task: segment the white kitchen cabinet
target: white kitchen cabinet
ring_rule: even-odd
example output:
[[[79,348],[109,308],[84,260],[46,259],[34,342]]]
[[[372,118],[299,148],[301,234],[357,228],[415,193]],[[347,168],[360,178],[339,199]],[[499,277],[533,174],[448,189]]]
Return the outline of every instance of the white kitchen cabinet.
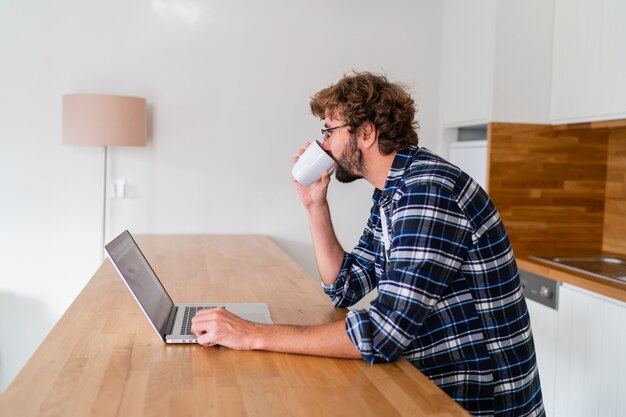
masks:
[[[485,140],[474,141],[456,142],[451,144],[448,159],[451,163],[455,164],[480,184],[483,189],[487,190],[487,141]]]
[[[526,299],[527,304],[530,316],[539,372],[546,415],[550,417],[554,416],[554,405],[556,374],[557,342],[558,316],[558,311],[530,299]]]
[[[564,283],[560,288],[556,359],[556,372],[554,398],[554,417],[611,417],[626,416],[626,304]]]
[[[485,123],[489,120],[491,104],[495,18],[495,0],[445,0],[443,5],[442,40],[441,104],[441,120],[445,126],[455,126]]]
[[[441,93],[441,119],[444,127],[473,126],[491,121],[531,123],[548,123],[550,116],[550,93],[552,53],[553,10],[554,0],[529,0],[522,2],[515,0],[445,0],[443,10]]]
[[[555,7],[551,114],[554,122],[571,122],[626,118],[626,49],[626,0],[556,0]]]
[[[441,78],[441,121],[444,128],[483,124],[491,121],[529,123],[563,123],[626,118],[626,0],[530,0],[522,2],[514,0],[445,0],[443,8]]]
[[[550,123],[550,105],[552,53],[554,9],[554,0],[498,0],[496,11],[496,27],[495,34],[492,109],[490,120],[500,122],[535,123]]]

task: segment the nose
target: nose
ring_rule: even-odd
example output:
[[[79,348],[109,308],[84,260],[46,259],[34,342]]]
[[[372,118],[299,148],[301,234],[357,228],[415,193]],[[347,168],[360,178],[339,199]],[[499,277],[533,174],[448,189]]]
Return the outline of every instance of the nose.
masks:
[[[332,152],[329,144],[325,142],[323,142],[321,147],[334,161],[335,159],[335,158]]]

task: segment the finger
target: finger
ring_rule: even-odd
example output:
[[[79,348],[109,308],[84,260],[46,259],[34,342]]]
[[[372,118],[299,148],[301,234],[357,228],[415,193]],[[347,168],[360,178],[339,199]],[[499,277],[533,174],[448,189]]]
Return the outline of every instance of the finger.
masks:
[[[208,329],[210,324],[204,321],[202,322],[193,323],[191,327],[192,332],[197,336],[207,333],[207,329]]]
[[[210,330],[216,326],[217,321],[215,317],[195,317],[192,321],[191,330],[196,334],[201,334],[206,332]]]
[[[311,143],[310,141],[306,141],[304,146],[305,147],[301,148],[297,151],[297,155],[300,156],[304,153],[307,148],[311,145]],[[297,157],[294,158],[294,164],[297,160]]]
[[[207,309],[201,309],[196,312],[196,316],[203,315],[209,313],[215,309],[209,308],[205,308]]]
[[[210,314],[209,310],[199,310],[199,312],[198,310],[193,318],[192,316],[192,323],[196,322],[205,318]]]
[[[213,338],[212,336],[207,333],[206,333],[197,337],[197,343],[208,347],[216,346],[217,344]]]
[[[300,182],[295,179],[293,179],[293,181],[299,191],[305,190],[307,186],[302,185]]]
[[[324,171],[321,176],[320,180],[324,185],[328,185],[330,181],[330,174],[328,171]]]

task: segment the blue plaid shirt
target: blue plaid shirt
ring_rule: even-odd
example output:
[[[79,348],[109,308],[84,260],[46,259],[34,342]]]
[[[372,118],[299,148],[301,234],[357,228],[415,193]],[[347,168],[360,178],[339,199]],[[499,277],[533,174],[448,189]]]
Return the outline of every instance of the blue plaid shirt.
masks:
[[[350,311],[346,318],[346,331],[367,363],[389,362],[404,357],[473,415],[485,416],[544,416],[543,405],[529,318],[512,249],[497,210],[483,189],[463,171],[423,148],[411,147],[396,154],[383,191],[374,191],[371,214],[362,236],[353,251],[345,254],[341,270],[335,282],[323,288],[336,306],[351,306],[376,287],[379,293],[369,310]],[[390,243],[386,260],[380,210],[384,210]]]

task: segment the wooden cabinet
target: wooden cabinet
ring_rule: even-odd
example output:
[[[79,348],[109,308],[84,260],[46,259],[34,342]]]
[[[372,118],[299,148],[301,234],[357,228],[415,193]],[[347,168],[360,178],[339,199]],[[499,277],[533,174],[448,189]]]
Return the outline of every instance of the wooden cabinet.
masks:
[[[622,0],[555,0],[554,38],[551,117],[556,122],[585,121],[626,118],[626,40],[626,2]]]
[[[556,355],[556,370],[554,404],[554,417],[617,417],[626,415],[626,304],[567,284],[562,284],[560,291]]]

